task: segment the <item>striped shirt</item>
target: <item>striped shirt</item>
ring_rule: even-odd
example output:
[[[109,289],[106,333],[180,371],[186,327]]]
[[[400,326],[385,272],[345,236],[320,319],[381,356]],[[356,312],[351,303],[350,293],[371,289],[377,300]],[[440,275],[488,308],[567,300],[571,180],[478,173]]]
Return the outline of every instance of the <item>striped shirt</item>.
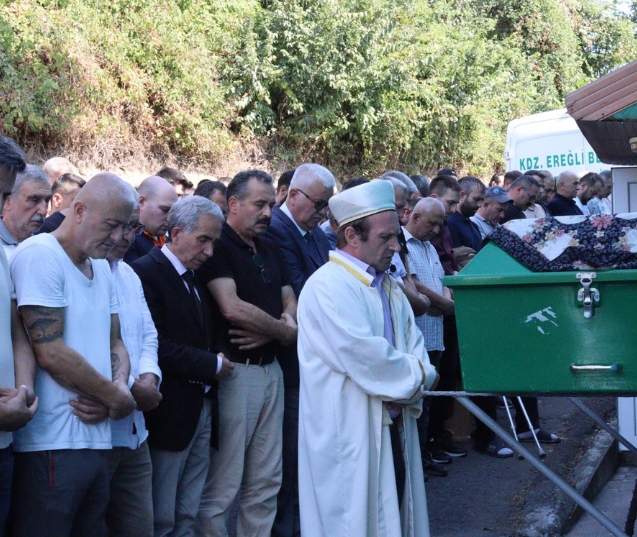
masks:
[[[403,229],[409,250],[408,257],[411,273],[417,280],[436,293],[442,294],[443,288],[442,280],[445,274],[436,250],[429,241],[421,241],[412,236],[404,227]],[[416,318],[416,323],[424,337],[426,351],[444,351],[443,328],[443,316],[432,316],[425,314]]]

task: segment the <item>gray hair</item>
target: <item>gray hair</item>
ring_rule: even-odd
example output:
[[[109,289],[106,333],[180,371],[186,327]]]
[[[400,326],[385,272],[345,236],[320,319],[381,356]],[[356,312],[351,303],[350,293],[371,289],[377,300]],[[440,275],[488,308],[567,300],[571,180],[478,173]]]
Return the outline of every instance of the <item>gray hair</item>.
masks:
[[[26,169],[22,172],[17,174],[15,183],[11,192],[11,196],[16,196],[25,184],[33,182],[40,183],[50,189],[51,187],[49,178],[41,168],[35,165],[27,164]]]
[[[301,186],[318,179],[322,185],[327,189],[334,189],[336,182],[332,173],[326,168],[317,164],[307,163],[299,166],[296,169],[290,183],[290,188]]]
[[[556,188],[564,185],[566,181],[573,178],[578,179],[578,175],[571,171],[566,170],[568,171],[561,172],[556,181]]]
[[[389,171],[384,174],[380,179],[385,179],[389,177],[392,177],[402,182],[407,189],[407,192],[411,195],[417,194],[419,192],[417,186],[411,178],[405,174],[399,171]]]
[[[168,229],[169,235],[173,228],[177,227],[187,233],[191,232],[198,226],[201,215],[209,215],[215,217],[221,222],[225,221],[222,211],[217,204],[204,197],[198,196],[189,196],[183,198],[175,203],[168,212]]]
[[[390,182],[394,187],[394,188],[398,188],[402,191],[406,198],[409,197],[409,192],[407,187],[403,182],[396,178],[392,176],[387,175],[383,175],[380,179],[381,180],[385,180]]]

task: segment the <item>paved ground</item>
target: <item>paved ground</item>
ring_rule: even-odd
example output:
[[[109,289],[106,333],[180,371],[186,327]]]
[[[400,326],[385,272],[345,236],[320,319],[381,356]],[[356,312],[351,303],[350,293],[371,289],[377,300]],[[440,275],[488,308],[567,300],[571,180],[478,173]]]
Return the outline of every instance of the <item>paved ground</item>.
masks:
[[[637,478],[637,467],[631,466],[620,466],[616,473],[592,503],[598,509],[621,529],[624,529],[630,502]],[[597,522],[591,515],[585,513],[579,520],[570,532],[565,535],[568,537],[612,537],[611,533]]]
[[[504,537],[513,536],[546,537],[561,535],[555,530],[573,505],[557,487],[526,462],[515,457],[507,459],[497,459],[475,452],[467,445],[469,452],[468,458],[457,459],[449,466],[450,474],[445,478],[430,478],[427,487],[430,524],[432,537]],[[547,465],[568,481],[573,482],[571,472],[587,450],[597,430],[589,418],[579,411],[566,398],[540,398],[540,414],[543,428],[557,434],[563,441],[556,446],[544,446],[547,455],[545,461]],[[586,398],[582,401],[607,419],[614,413],[615,398],[603,398]],[[504,410],[499,410],[499,423],[508,429],[508,422]]]
[[[466,458],[456,459],[449,467],[449,476],[445,478],[430,478],[427,487],[431,537],[556,537],[561,535],[561,523],[574,508],[574,503],[528,463],[517,458],[497,459],[476,452],[466,443],[469,453]],[[539,400],[542,427],[558,435],[563,441],[556,446],[544,446],[547,455],[545,463],[571,484],[575,478],[571,472],[590,447],[598,430],[589,419],[564,398],[546,397]],[[599,398],[584,398],[583,402],[609,421],[615,411],[615,399],[611,397]],[[231,537],[235,535],[236,504],[229,520],[229,532]],[[508,421],[504,409],[498,409],[498,422],[508,430]],[[578,533],[571,537],[597,537],[596,533]]]

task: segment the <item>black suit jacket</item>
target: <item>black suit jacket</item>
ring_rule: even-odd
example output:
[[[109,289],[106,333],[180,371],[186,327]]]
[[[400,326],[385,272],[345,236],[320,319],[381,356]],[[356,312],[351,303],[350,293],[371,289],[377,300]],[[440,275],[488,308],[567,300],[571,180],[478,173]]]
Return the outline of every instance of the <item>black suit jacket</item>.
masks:
[[[272,212],[272,220],[267,235],[278,245],[295,294],[299,297],[302,289],[308,279],[317,269],[328,261],[329,257],[330,244],[323,230],[318,227],[310,232],[318,249],[316,253],[311,252],[306,239],[299,231],[296,224],[276,205]],[[279,352],[279,360],[284,376],[285,387],[298,387],[300,382],[296,344],[286,347],[282,346]]]
[[[154,247],[149,254],[132,263],[132,267],[141,279],[145,296],[158,333],[158,356],[163,378],[160,391],[164,397],[157,408],[145,413],[146,425],[149,432],[149,444],[151,448],[172,451],[182,451],[188,446],[195,432],[205,396],[212,398],[213,408],[213,446],[217,444],[218,418],[217,383],[215,379],[217,366],[217,355],[211,351],[212,317],[206,288],[197,282],[196,286],[204,309],[204,323],[200,322],[185,283],[171,263],[158,247]],[[204,391],[204,384],[212,386],[207,395]]]
[[[130,265],[136,260],[148,254],[155,246],[152,240],[145,234],[135,235],[135,239],[124,256],[123,261]]]

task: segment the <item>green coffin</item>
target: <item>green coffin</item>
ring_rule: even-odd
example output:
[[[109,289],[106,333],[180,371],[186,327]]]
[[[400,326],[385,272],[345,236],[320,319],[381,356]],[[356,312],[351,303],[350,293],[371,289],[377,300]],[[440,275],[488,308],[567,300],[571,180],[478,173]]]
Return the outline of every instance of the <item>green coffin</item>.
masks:
[[[637,394],[637,270],[592,271],[549,273],[536,273],[527,269],[493,243],[489,243],[457,276],[445,277],[444,283],[454,290],[463,383],[466,391],[518,394]],[[590,272],[595,274],[587,290],[577,275],[584,276],[585,283]]]

